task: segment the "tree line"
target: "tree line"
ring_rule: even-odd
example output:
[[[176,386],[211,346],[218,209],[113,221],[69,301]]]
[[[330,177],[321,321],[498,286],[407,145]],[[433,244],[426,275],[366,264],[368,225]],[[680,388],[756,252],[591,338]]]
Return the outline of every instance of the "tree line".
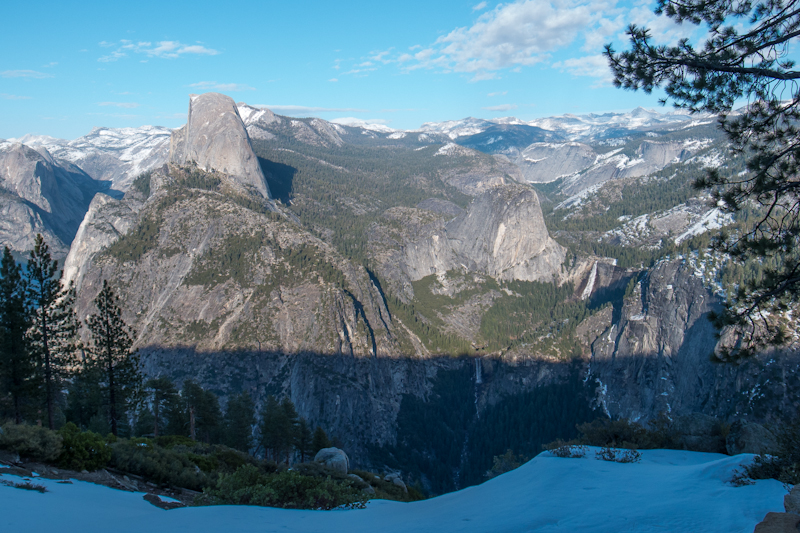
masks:
[[[75,312],[75,291],[73,286],[64,284],[58,261],[53,259],[43,237],[38,234],[26,265],[19,265],[6,246],[0,261],[0,419],[12,419],[16,424],[29,423],[56,429],[70,422],[82,429],[121,437],[146,436],[155,438],[173,435],[211,444],[223,444],[244,452],[265,456],[279,462],[304,461],[322,448],[332,446],[322,427],[313,428],[298,413],[288,396],[280,400],[270,395],[258,413],[253,399],[247,391],[231,397],[223,413],[217,395],[188,379],[180,390],[168,377],[145,379],[141,372],[138,351],[132,347],[137,333],[123,321],[119,298],[106,280],[94,302],[94,310],[82,324],[88,329],[88,342],[83,343],[79,335],[82,325]]]

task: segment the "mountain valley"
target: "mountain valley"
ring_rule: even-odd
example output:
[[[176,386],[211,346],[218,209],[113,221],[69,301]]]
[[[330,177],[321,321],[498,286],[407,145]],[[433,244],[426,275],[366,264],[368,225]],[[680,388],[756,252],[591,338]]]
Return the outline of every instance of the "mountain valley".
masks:
[[[719,341],[708,317],[745,276],[754,274],[708,252],[714,230],[737,223],[691,186],[706,166],[734,174],[744,170],[741,158],[730,154],[712,116],[635,110],[630,113],[555,117],[532,121],[467,119],[402,131],[280,116],[212,92],[192,98],[184,128],[97,129],[75,142],[28,136],[0,143],[3,213],[0,241],[22,255],[39,232],[64,259],[64,277],[77,288],[77,316],[86,318],[105,280],[118,292],[147,376],[166,376],[178,383],[190,377],[223,398],[247,390],[260,403],[270,394],[291,397],[300,415],[337,437],[355,464],[390,467],[407,472],[435,494],[481,481],[492,457],[510,448],[532,457],[548,441],[575,436],[574,425],[602,414],[645,421],[666,413],[677,418],[703,415],[725,421],[779,422],[776,413],[797,411],[800,396],[784,384],[800,367],[796,342],[732,367],[710,361]],[[510,427],[500,413],[527,413]],[[572,413],[564,425],[551,423],[562,411]],[[542,431],[517,432],[517,425]]]

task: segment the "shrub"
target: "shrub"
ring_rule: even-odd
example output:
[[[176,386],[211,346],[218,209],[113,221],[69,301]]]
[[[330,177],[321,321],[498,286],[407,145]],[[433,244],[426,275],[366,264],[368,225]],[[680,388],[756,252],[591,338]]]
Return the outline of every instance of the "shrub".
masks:
[[[513,470],[519,467],[528,460],[528,459],[521,455],[520,456],[516,456],[511,449],[508,449],[504,455],[498,455],[493,457],[493,467],[484,474],[486,478],[490,479],[502,474]]]
[[[11,423],[6,423],[0,436],[0,448],[17,453],[22,457],[26,457],[37,461],[50,462],[58,458],[62,451],[62,437],[56,432],[40,426],[19,425]]]
[[[120,470],[141,476],[151,481],[194,490],[201,490],[205,487],[212,485],[209,479],[187,455],[168,449],[156,446],[148,439],[120,439],[115,443],[111,445],[113,451],[111,465]]]
[[[588,450],[586,446],[572,443],[568,443],[558,440],[546,446],[546,449],[554,456],[562,458],[581,458],[585,457]]]
[[[196,500],[197,504],[205,505],[220,504],[253,505],[288,508],[306,509],[363,508],[367,500],[366,496],[348,480],[336,481],[329,477],[321,478],[303,475],[295,471],[289,471],[267,474],[254,465],[248,464],[240,467],[234,473],[221,475],[216,489],[206,491]]]
[[[15,482],[4,480],[0,480],[0,484],[11,487],[26,490],[37,491],[41,493],[48,492],[45,486],[33,483],[29,481],[21,482]]]
[[[640,424],[624,419],[615,420],[607,419],[597,419],[591,422],[582,424],[577,427],[581,434],[580,442],[584,444],[594,446],[620,448],[627,448],[638,447],[647,440],[647,432]]]
[[[640,462],[641,458],[641,453],[633,449],[625,449],[623,450],[610,447],[604,447],[596,453],[596,458],[608,461],[623,463],[633,463]]]
[[[111,447],[107,444],[102,436],[92,432],[81,432],[76,425],[71,422],[65,425],[59,432],[63,440],[63,450],[58,459],[59,465],[67,469],[93,471],[105,467],[111,459],[112,453]]]
[[[767,454],[761,454],[755,457],[753,463],[745,467],[745,474],[753,479],[775,479],[787,484],[794,485],[800,483],[800,421],[784,428],[776,434],[778,446],[777,452],[773,455]]]
[[[381,499],[406,502],[416,501],[425,499],[422,487],[417,482],[417,486],[406,484],[406,490],[390,481],[385,480],[382,477],[371,472],[360,470],[350,470],[350,474],[354,474],[365,480],[363,485],[356,480],[353,481],[354,486],[366,489],[368,485],[374,489],[375,493],[370,495],[370,499]]]
[[[182,435],[168,435],[166,436],[161,436],[154,439],[155,444],[164,448],[172,448],[177,445],[182,445],[190,447],[194,446],[197,443],[190,438]]]

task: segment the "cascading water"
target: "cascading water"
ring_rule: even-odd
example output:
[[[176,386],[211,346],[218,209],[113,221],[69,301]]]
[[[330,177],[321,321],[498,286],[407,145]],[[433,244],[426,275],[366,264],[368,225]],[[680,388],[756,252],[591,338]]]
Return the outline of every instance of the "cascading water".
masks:
[[[475,358],[475,376],[474,397],[474,401],[476,414],[476,418],[480,418],[479,408],[478,410],[479,385],[482,384],[482,364],[480,358]]]

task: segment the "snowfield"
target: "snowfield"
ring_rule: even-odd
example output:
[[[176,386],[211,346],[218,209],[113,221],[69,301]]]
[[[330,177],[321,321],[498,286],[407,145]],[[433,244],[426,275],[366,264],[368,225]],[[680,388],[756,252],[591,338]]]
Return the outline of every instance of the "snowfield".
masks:
[[[754,456],[745,454],[735,456],[666,450],[642,451],[642,461],[635,464],[621,464],[595,459],[596,448],[590,448],[585,459],[556,458],[546,451],[516,470],[477,486],[420,502],[404,503],[379,500],[371,501],[366,509],[341,511],[305,511],[242,506],[190,507],[164,511],[143,500],[143,493],[125,492],[77,481],[67,485],[39,478],[34,481],[48,487],[45,494],[0,485],[0,531],[77,533],[106,532],[209,532],[351,532],[355,533],[400,532],[608,532],[751,532],[769,511],[783,511],[784,487],[775,480],[761,480],[750,486],[735,487],[728,483],[734,471]],[[0,479],[19,481],[16,477],[4,474]]]

